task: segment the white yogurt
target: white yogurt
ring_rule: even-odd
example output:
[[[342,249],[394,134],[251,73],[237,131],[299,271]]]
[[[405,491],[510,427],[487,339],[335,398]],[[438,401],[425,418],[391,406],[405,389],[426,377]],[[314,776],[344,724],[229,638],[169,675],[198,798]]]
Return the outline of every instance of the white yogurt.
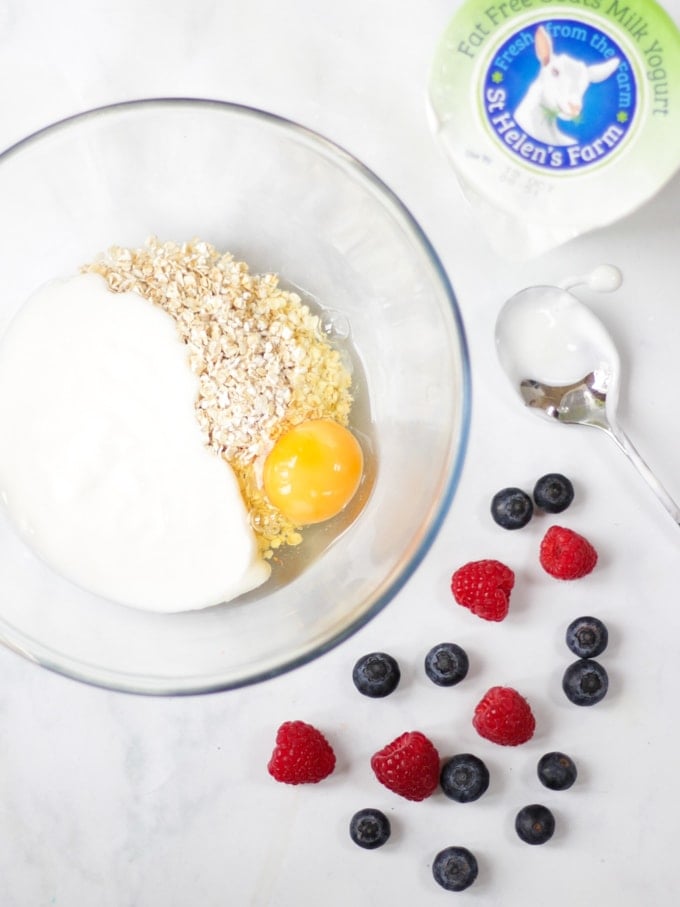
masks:
[[[496,325],[496,342],[499,361],[517,389],[524,379],[555,386],[566,385],[579,381],[591,372],[604,371],[610,376],[610,387],[615,388],[619,372],[619,357],[610,335],[593,312],[564,287],[536,286],[523,290],[507,301],[500,313]],[[601,266],[589,275],[564,282],[571,287],[583,283],[606,293],[620,286],[621,272],[610,266]]]
[[[12,521],[36,554],[67,579],[94,593],[123,604],[152,611],[175,612],[210,606],[233,598],[263,583],[269,577],[270,566],[261,558],[237,482],[229,465],[206,448],[193,410],[198,386],[171,317],[134,293],[112,294],[101,277],[89,274],[45,285],[22,306],[0,343],[0,495]]]

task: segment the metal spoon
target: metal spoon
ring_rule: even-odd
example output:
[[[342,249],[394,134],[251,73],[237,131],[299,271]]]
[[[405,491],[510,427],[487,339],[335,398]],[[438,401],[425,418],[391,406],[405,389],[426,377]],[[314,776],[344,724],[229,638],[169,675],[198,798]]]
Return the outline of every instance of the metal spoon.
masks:
[[[620,369],[619,356],[613,341],[601,321],[568,290],[572,287],[585,284],[591,289],[607,292],[617,289],[621,282],[620,272],[612,266],[603,265],[583,277],[570,278],[559,286],[540,286],[527,288],[509,299],[502,308],[497,320],[495,334],[497,352],[502,366],[525,404],[547,418],[563,423],[594,426],[608,434],[634,465],[676,523],[680,524],[680,509],[650,469],[617,423],[616,416]]]

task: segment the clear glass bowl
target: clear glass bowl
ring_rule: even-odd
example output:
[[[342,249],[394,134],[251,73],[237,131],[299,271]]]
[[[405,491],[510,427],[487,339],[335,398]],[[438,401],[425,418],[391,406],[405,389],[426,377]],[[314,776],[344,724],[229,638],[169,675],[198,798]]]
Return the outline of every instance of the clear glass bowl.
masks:
[[[248,262],[254,271],[273,271],[346,319],[365,374],[367,394],[361,402],[372,442],[370,488],[358,517],[328,546],[322,529],[311,542],[322,554],[286,583],[274,582],[240,600],[201,611],[166,615],[141,612],[100,599],[62,580],[32,554],[0,513],[0,641],[42,665],[89,683],[136,693],[177,694],[224,690],[267,678],[307,662],[345,639],[379,612],[397,593],[425,555],[448,510],[460,476],[468,435],[470,400],[469,366],[464,330],[451,286],[431,245],[405,207],[377,177],[345,151],[305,128],[267,113],[227,103],[188,99],[157,99],[118,104],[82,113],[37,132],[0,155],[0,332],[31,291],[50,278],[69,275],[111,245],[140,246],[152,233],[162,240],[204,239]]]

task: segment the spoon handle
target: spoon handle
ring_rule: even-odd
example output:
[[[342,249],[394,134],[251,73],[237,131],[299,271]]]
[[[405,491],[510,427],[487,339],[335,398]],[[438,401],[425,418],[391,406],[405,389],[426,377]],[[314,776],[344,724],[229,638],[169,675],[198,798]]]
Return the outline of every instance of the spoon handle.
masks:
[[[676,523],[680,525],[680,508],[671,497],[640,455],[628,437],[617,425],[610,423],[609,427],[610,435],[619,447],[633,464]]]

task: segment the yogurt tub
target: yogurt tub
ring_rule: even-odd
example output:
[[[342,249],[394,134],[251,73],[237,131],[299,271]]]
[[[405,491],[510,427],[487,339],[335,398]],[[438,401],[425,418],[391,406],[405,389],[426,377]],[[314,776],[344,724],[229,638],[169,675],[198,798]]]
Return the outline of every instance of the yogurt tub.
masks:
[[[468,0],[449,23],[436,52],[430,76],[429,97],[435,131],[491,243],[508,258],[530,258],[586,232],[609,224],[635,210],[660,190],[680,166],[680,33],[666,12],[651,0],[587,0],[558,3],[541,0]]]

